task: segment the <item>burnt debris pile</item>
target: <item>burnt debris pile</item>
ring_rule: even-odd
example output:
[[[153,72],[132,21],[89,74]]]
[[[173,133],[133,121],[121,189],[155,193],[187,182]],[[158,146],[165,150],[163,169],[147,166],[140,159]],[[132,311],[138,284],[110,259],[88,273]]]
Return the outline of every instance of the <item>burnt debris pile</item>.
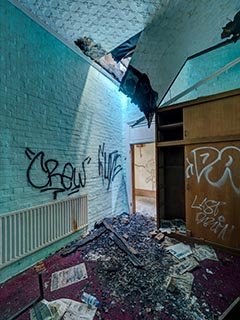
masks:
[[[123,213],[118,216],[106,219],[96,224],[94,229],[86,238],[75,243],[75,250],[81,246],[79,257],[85,261],[95,261],[97,265],[97,276],[101,289],[99,293],[102,309],[96,313],[99,319],[105,319],[104,314],[110,314],[114,309],[125,315],[125,319],[178,319],[199,320],[209,319],[210,312],[212,320],[221,314],[217,310],[213,311],[206,301],[201,298],[201,303],[196,296],[193,271],[200,267],[201,261],[200,253],[204,246],[192,247],[176,240],[156,230],[156,222],[152,219],[138,214],[130,215]],[[212,248],[208,248],[206,253],[203,249],[202,257],[218,261],[217,256]]]

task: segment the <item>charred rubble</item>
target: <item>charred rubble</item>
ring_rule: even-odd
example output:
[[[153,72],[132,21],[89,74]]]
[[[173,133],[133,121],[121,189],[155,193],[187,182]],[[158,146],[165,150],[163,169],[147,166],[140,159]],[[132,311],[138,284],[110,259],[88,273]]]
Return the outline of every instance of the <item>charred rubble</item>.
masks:
[[[172,277],[176,266],[181,266],[179,260],[170,253],[166,251],[166,247],[179,243],[178,241],[165,235],[161,236],[161,232],[156,229],[156,223],[153,219],[138,214],[130,215],[124,213],[116,217],[108,219],[96,224],[94,230],[85,239],[81,246],[81,240],[74,244],[74,250],[80,249],[80,258],[86,261],[96,261],[98,265],[97,270],[97,277],[102,288],[100,298],[102,307],[97,313],[98,319],[106,319],[105,316],[115,308],[119,308],[120,313],[130,312],[132,319],[179,319],[193,320],[218,319],[220,311],[210,306],[207,301],[202,298],[199,302],[196,294],[197,290],[201,290],[200,286],[193,281],[194,277],[191,272],[195,269],[201,267],[198,262],[187,272],[183,271],[179,276]],[[116,236],[124,244],[128,246],[130,252],[123,249],[116,240]],[[138,265],[128,257],[130,253],[137,259]],[[182,261],[186,261],[185,265],[188,265],[187,257]],[[130,319],[127,315],[125,319]],[[69,254],[66,250],[65,254]]]

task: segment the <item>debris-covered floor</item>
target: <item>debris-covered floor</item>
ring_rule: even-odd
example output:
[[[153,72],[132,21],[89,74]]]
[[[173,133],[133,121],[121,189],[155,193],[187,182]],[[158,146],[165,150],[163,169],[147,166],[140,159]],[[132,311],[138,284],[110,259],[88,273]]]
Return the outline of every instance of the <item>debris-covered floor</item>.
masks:
[[[153,219],[139,214],[129,216],[124,213],[116,217],[104,220],[107,224],[99,223],[86,239],[86,243],[79,241],[44,260],[44,269],[42,273],[44,292],[44,298],[49,301],[64,298],[80,301],[82,292],[87,292],[97,297],[101,304],[95,313],[94,320],[100,319],[109,320],[142,320],[146,319],[171,320],[208,320],[217,319],[240,294],[240,257],[233,256],[213,249],[207,246],[179,243],[168,234],[163,238],[162,233],[156,233],[156,224]],[[39,295],[38,279],[36,269],[32,268],[1,285],[0,319],[5,320]],[[78,265],[84,266],[86,273],[79,281],[71,284],[67,283],[61,288],[55,288],[52,282],[52,273]],[[18,319],[30,319],[28,311]],[[99,237],[91,239],[97,232]]]

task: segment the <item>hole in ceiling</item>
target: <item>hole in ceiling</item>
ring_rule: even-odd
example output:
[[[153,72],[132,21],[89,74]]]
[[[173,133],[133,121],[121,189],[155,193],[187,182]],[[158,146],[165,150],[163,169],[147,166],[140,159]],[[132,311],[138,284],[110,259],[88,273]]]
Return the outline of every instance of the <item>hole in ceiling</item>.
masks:
[[[77,45],[84,54],[88,56],[97,63],[105,70],[116,80],[120,83],[127,69],[135,49],[140,36],[142,32],[140,32],[135,35],[108,53],[98,44],[94,42],[92,38],[85,36],[74,41],[75,45]]]

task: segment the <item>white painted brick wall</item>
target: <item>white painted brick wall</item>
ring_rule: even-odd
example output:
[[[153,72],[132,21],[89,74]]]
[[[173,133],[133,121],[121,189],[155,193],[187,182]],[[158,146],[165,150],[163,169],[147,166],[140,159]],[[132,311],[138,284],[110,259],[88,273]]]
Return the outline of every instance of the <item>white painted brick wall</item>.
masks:
[[[119,91],[115,84],[101,74],[75,53],[61,43],[5,0],[0,5],[1,43],[1,68],[0,105],[1,112],[0,123],[0,214],[53,201],[53,191],[40,192],[41,189],[33,188],[27,180],[27,171],[30,161],[25,153],[26,148],[30,148],[34,153],[44,152],[44,162],[50,158],[59,161],[58,173],[62,171],[65,163],[69,162],[76,168],[78,172],[82,170],[81,163],[87,156],[91,157],[91,162],[86,167],[87,182],[85,188],[80,188],[80,194],[89,194],[89,218],[90,226],[105,216],[119,214],[126,209],[126,190],[122,178],[124,174],[123,170],[117,175],[109,190],[107,190],[107,181],[98,176],[98,147],[104,143],[107,155],[117,149],[121,156],[116,163],[124,167],[125,153],[123,134],[123,110],[130,103]],[[46,172],[40,171],[38,162],[38,167],[34,167],[31,173],[35,183],[45,185],[47,180]],[[58,199],[67,197],[67,192],[58,193]],[[60,179],[58,175],[53,180],[54,185],[59,184]]]

